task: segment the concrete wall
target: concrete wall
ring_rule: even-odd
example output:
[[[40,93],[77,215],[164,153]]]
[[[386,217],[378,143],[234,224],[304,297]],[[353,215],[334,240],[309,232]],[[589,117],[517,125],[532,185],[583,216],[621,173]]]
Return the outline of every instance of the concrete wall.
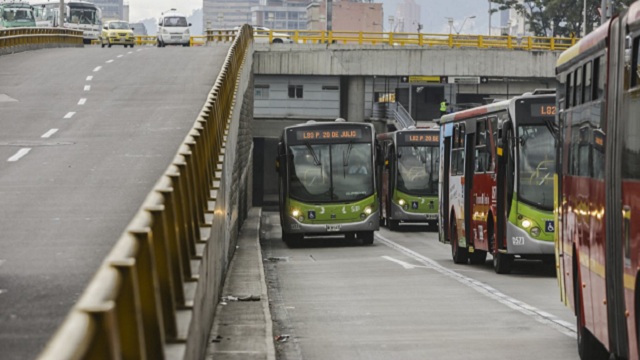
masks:
[[[555,64],[560,52],[461,48],[423,48],[406,46],[370,45],[355,46],[338,44],[334,45],[316,44],[297,44],[273,46],[266,44],[256,44],[252,71],[257,75],[321,75],[328,76],[357,75],[396,76],[419,75],[503,77],[516,78],[555,78]]]

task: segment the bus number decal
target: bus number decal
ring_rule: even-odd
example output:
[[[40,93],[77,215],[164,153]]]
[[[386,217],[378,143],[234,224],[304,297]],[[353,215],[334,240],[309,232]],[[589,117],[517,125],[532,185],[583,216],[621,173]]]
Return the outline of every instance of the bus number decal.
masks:
[[[300,228],[299,224],[295,223],[292,223],[291,226],[291,230],[299,230]]]
[[[354,205],[356,206],[351,206],[351,212],[359,212],[361,208],[359,205]]]
[[[526,244],[525,243],[525,238],[523,237],[512,237],[512,242],[514,246],[518,246]]]

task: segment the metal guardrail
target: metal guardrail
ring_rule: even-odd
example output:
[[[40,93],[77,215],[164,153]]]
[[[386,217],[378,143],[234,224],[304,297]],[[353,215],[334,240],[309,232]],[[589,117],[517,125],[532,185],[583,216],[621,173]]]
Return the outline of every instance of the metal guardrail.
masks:
[[[415,121],[401,103],[396,102],[394,103],[389,103],[389,105],[393,104],[394,108],[394,120],[398,123],[403,127],[400,129],[406,129],[412,126],[416,125]]]
[[[188,336],[203,336],[187,332],[204,330],[190,325],[200,305],[194,303],[194,287],[199,286],[198,275],[191,270],[194,262],[202,261],[201,248],[208,243],[200,231],[211,226],[215,215],[211,213],[210,202],[216,200],[217,188],[220,184],[220,170],[224,161],[224,148],[238,89],[238,82],[251,40],[251,32],[244,29],[234,41],[206,103],[171,164],[156,184],[65,320],[39,356],[39,360],[60,359],[166,359],[166,347],[187,343]],[[187,317],[189,324],[180,326],[180,319]]]
[[[59,44],[76,45],[81,46],[83,43],[83,36],[82,31],[58,28],[26,27],[24,28],[16,28],[0,29],[0,51],[11,48],[35,45]]]
[[[274,34],[287,34],[294,44],[319,44],[386,45],[397,47],[411,46],[428,47],[462,48],[466,47],[483,49],[488,48],[548,51],[563,51],[575,44],[580,38],[561,38],[528,36],[524,37],[514,36],[496,36],[474,35],[442,34],[378,32],[328,31],[305,30],[271,30],[268,34],[262,31],[258,34],[254,34],[255,39],[265,38],[270,39],[283,36]],[[206,34],[226,34],[226,36],[235,36],[235,30],[216,30],[208,29]]]

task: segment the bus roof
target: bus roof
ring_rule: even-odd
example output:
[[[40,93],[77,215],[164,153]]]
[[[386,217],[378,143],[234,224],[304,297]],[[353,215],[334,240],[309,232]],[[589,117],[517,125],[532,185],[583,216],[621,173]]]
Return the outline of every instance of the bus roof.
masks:
[[[509,104],[511,100],[501,100],[503,101],[496,102],[489,104],[445,115],[440,119],[440,123],[443,124],[457,121],[481,115],[495,112],[507,109]]]
[[[601,47],[604,48],[605,43],[604,43],[608,35],[608,31],[611,19],[583,38],[570,48],[561,53],[556,63],[556,72],[565,65],[572,63],[572,60],[579,59],[582,54],[588,53],[592,50],[596,50]]]
[[[627,14],[627,24],[631,25],[639,21],[640,19],[640,2],[634,2],[629,8]]]

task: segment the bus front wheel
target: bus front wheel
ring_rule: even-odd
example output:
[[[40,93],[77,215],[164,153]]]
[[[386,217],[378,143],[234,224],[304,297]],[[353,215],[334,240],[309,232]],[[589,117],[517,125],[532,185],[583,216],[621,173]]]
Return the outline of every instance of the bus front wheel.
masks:
[[[400,221],[398,220],[393,220],[389,219],[387,220],[389,225],[389,230],[394,231],[398,231],[400,226]]]
[[[373,244],[374,238],[374,232],[372,231],[367,231],[363,232],[359,232],[357,236],[362,240],[363,245],[369,245]]]
[[[467,248],[463,248],[459,246],[459,242],[457,236],[457,230],[455,222],[452,222],[451,227],[450,233],[451,237],[450,241],[452,249],[452,256],[454,263],[459,264],[466,264],[468,260],[469,254]]]
[[[511,273],[513,263],[514,259],[513,255],[502,253],[496,251],[493,256],[493,263],[494,271],[499,274],[507,274]]]
[[[282,238],[285,243],[290,246],[295,245],[295,243],[299,242],[303,239],[303,235],[301,234],[287,233],[283,232],[282,234]]]

